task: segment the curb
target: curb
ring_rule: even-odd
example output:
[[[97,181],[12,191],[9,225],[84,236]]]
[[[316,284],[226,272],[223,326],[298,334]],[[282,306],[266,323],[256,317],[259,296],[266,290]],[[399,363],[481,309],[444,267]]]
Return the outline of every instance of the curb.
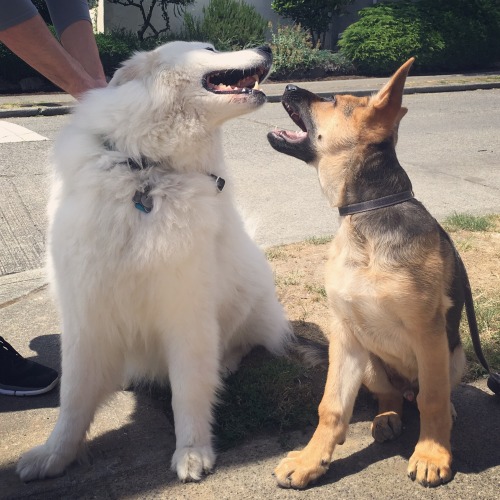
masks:
[[[43,107],[38,107],[16,108],[11,109],[7,110],[0,110],[0,118],[26,117],[43,116],[51,116],[62,115],[67,114],[71,112],[73,106],[63,105],[65,106]]]
[[[404,89],[404,95],[418,94],[435,93],[455,92],[479,90],[483,90],[500,89],[500,82],[491,82],[489,83],[463,84],[452,85],[454,84],[439,86],[408,87]],[[338,94],[347,94],[359,97],[369,96],[377,92],[378,89],[372,88],[371,89],[357,90],[343,90],[335,93]],[[281,101],[281,95],[272,94],[267,96],[267,102],[275,103]],[[320,91],[315,93],[319,96],[328,98],[332,96],[333,92],[325,92]]]
[[[439,86],[425,86],[407,87],[404,91],[404,95],[432,93],[457,92],[465,91],[482,90],[500,89],[500,82],[489,82],[485,83],[452,84]],[[49,107],[41,106],[15,108],[4,110],[0,110],[0,119],[5,118],[48,116],[53,116],[69,114],[74,105],[58,105]],[[336,93],[341,94],[348,94],[356,96],[369,96],[376,92],[376,87],[362,90],[343,90]],[[273,93],[267,94],[267,102],[276,103],[281,101],[281,94]],[[331,97],[332,91],[319,91],[315,93],[321,97]],[[307,82],[298,84],[307,88]],[[285,81],[282,85],[286,85]]]

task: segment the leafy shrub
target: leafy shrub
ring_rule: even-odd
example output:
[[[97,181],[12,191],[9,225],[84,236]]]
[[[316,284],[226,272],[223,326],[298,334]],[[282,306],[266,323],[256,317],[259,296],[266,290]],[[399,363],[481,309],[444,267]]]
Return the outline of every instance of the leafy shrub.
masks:
[[[147,51],[152,50],[158,46],[168,42],[180,39],[177,35],[170,33],[144,39],[142,41],[137,37],[136,33],[122,29],[115,29],[105,33],[99,33],[95,35],[101,61],[106,75],[111,76],[120,65],[124,61],[130,57],[135,51]]]
[[[97,33],[95,36],[100,58],[106,75],[111,76],[123,61],[129,58],[133,52],[143,50],[152,50],[156,46],[164,42],[163,38],[154,39],[150,38],[140,41],[136,34],[122,29],[116,29],[106,33]]]
[[[313,70],[320,70],[324,73],[333,74],[351,74],[354,69],[348,58],[341,54],[335,54],[329,51],[319,49],[319,42],[314,47],[311,41],[311,35],[299,25],[292,26],[278,26],[276,32],[271,31],[271,47],[273,51],[273,71],[272,78],[277,79],[285,79],[299,73],[305,76]]]
[[[112,75],[119,65],[135,51],[141,49],[139,39],[134,34],[124,31],[115,31],[108,33],[100,33],[96,34],[96,41],[102,63],[106,74],[108,75]]]
[[[265,35],[267,24],[266,20],[258,13],[254,7],[247,4],[243,1],[231,0],[211,0],[209,4],[202,9],[203,15],[201,20],[195,18],[188,12],[184,17],[184,32],[181,37],[191,40],[195,40],[211,42],[219,50],[236,50],[252,46],[262,45],[265,41]]]
[[[271,7],[275,12],[284,17],[292,19],[295,24],[299,24],[311,34],[313,45],[318,40],[323,40],[328,30],[333,18],[344,13],[347,5],[351,4],[355,0],[272,0]]]
[[[434,16],[435,29],[439,31],[446,46],[446,57],[460,62],[468,67],[478,67],[487,65],[500,56],[500,2],[496,0],[422,0],[422,9],[429,9],[429,15]]]
[[[402,1],[394,4],[378,4],[373,7],[364,9],[359,12],[360,20],[352,24],[344,31],[338,44],[342,52],[352,59],[361,72],[374,75],[390,73],[398,68],[400,64],[413,55],[417,55],[419,66],[422,62],[422,56],[426,45],[432,50],[440,49],[438,40],[433,40],[433,34],[429,25],[419,14],[419,9],[415,3]]]
[[[362,73],[376,75],[389,73],[397,69],[402,62],[412,56],[416,56],[415,69],[422,71],[450,71],[485,67],[500,56],[500,8],[496,0],[422,0],[418,2],[405,0],[398,2],[381,3],[359,11],[360,19],[345,30],[339,43],[340,50],[353,61]]]
[[[35,76],[38,76],[38,73],[14,54],[7,47],[0,43],[0,77],[1,79],[11,83],[16,83],[22,79]]]

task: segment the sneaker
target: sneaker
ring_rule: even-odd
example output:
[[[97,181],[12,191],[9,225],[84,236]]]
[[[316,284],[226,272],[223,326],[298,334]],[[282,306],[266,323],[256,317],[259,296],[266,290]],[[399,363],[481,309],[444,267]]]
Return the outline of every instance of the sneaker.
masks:
[[[53,369],[22,357],[10,344],[0,337],[0,394],[16,396],[29,396],[42,394],[51,390],[56,386],[59,379],[58,373]]]

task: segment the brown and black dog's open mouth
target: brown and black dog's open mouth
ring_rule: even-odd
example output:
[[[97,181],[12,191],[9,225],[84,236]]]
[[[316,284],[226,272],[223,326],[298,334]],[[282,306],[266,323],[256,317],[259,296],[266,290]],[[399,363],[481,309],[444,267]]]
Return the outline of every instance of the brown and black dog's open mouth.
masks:
[[[308,91],[294,85],[287,85],[282,98],[282,104],[292,120],[299,127],[300,131],[293,131],[280,129],[276,129],[268,133],[267,137],[270,144],[276,151],[295,157],[308,163],[312,162],[316,157],[315,149],[311,139],[314,135],[315,131],[315,127],[314,122],[311,116],[310,105],[313,101],[322,100],[323,99]]]

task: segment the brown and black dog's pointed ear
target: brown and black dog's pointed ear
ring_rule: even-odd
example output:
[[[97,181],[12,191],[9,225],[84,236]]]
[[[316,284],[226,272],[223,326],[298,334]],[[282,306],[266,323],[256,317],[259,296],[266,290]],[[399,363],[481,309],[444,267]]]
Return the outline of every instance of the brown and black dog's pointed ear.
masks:
[[[400,110],[397,115],[393,127],[393,134],[394,144],[396,145],[398,141],[398,137],[399,125],[401,120],[406,114],[408,110],[406,107],[401,107]]]
[[[408,110],[409,109],[405,107],[401,107],[396,117],[395,126],[399,126],[399,124],[402,118],[407,114]]]
[[[389,120],[398,121],[403,117],[400,115],[404,86],[409,70],[415,59],[412,57],[399,68],[389,81],[384,86],[381,90],[370,99],[370,103],[376,112],[381,112],[385,114]]]

